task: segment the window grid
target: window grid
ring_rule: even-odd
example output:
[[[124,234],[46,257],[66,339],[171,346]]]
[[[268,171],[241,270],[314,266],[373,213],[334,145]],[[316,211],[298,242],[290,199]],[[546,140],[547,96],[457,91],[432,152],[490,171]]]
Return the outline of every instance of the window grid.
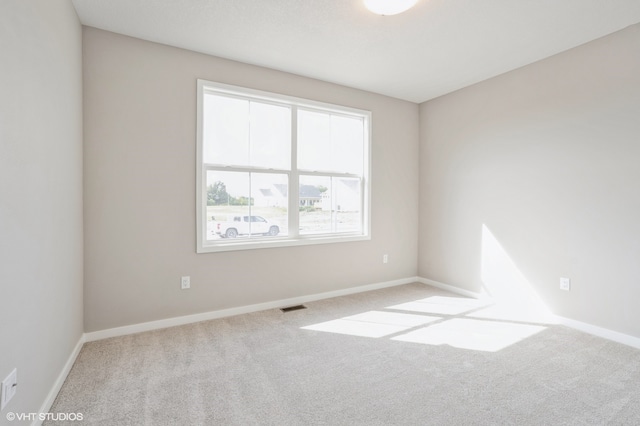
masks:
[[[197,201],[198,252],[207,252],[282,246],[302,244],[346,241],[369,239],[370,189],[368,181],[370,140],[370,113],[363,111],[277,95],[286,101],[275,100],[263,92],[198,80],[198,153],[197,178],[199,187]],[[204,163],[203,147],[204,143],[203,126],[203,98],[205,94],[217,96],[223,96],[251,102],[259,102],[290,109],[290,169],[261,167],[252,165],[246,166],[232,166],[222,163]],[[286,175],[288,183],[287,225],[288,229],[285,236],[256,239],[210,242],[207,238],[207,172],[230,172],[249,173],[249,216],[252,217],[252,204],[251,177],[253,173]],[[348,118],[358,118],[362,121],[363,131],[363,162],[361,174],[323,170],[298,169],[298,110],[314,112]],[[332,182],[337,179],[358,179],[359,199],[359,230],[338,231],[336,217],[339,212],[334,208],[337,199],[334,185],[329,189],[331,193],[331,228],[330,232],[300,233],[300,180],[300,176],[327,177]]]

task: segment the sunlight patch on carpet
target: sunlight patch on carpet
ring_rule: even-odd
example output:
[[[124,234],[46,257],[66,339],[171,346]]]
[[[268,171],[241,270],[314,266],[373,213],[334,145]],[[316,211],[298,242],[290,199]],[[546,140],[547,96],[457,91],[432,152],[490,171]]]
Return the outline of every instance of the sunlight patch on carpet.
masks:
[[[492,352],[496,352],[514,344],[546,329],[546,327],[534,325],[456,318],[413,331],[403,335],[392,338],[392,340],[432,345],[448,345],[456,348]]]
[[[496,305],[481,309],[468,314],[469,317],[489,319],[525,322],[547,324],[557,324],[558,320],[550,313],[535,306],[502,304],[496,304]]]
[[[441,318],[421,315],[415,315],[409,314],[378,311],[370,311],[364,313],[303,327],[302,329],[336,333],[364,337],[378,338],[397,333],[438,320]]]
[[[400,304],[387,307],[387,309],[401,310],[405,311],[446,315],[456,315],[471,311],[488,305],[488,302],[477,299],[473,299],[458,297],[434,296],[427,298]]]

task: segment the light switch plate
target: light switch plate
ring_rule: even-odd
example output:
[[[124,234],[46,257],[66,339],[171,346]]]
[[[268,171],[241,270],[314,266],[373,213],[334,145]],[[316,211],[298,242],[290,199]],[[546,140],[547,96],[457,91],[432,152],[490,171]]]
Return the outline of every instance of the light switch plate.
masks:
[[[561,290],[570,291],[571,285],[570,279],[569,278],[561,277],[560,280],[560,288]]]

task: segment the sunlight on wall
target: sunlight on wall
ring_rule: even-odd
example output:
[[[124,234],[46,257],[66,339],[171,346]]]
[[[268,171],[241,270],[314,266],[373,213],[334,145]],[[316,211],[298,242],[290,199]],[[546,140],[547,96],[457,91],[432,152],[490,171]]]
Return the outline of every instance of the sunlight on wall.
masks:
[[[537,294],[531,285],[487,226],[483,225],[482,232],[481,278],[486,291],[496,304],[486,309],[474,312],[472,316],[480,318],[487,318],[542,323],[555,323],[553,316]]]

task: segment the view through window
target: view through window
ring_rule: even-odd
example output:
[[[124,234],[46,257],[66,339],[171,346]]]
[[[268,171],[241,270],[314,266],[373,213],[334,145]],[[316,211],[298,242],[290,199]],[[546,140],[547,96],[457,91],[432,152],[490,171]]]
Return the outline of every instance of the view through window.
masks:
[[[357,240],[369,237],[369,142],[370,112],[199,80],[198,85],[198,252]]]

